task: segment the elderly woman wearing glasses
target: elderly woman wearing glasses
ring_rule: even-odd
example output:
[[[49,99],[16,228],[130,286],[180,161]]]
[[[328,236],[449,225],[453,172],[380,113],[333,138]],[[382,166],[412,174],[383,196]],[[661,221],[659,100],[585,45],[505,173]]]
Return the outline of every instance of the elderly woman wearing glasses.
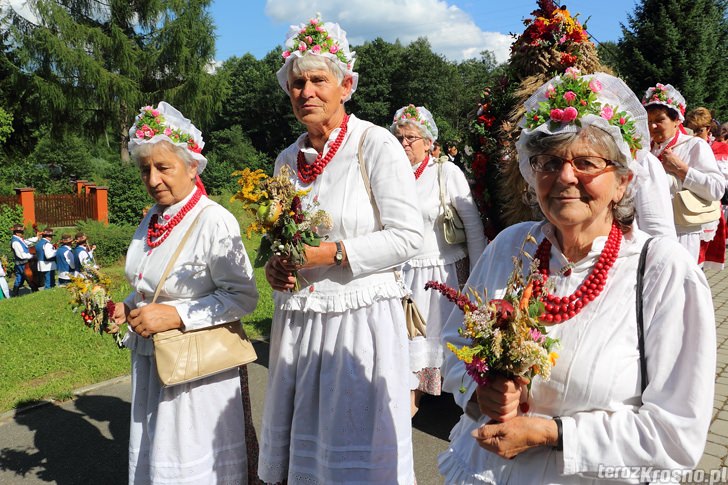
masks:
[[[440,335],[443,324],[455,306],[439,293],[425,290],[425,284],[432,280],[444,282],[453,287],[458,287],[458,268],[462,268],[462,283],[466,280],[470,270],[484,250],[486,241],[480,216],[471,194],[469,185],[462,171],[453,162],[440,160],[430,154],[431,145],[437,138],[438,130],[431,113],[426,108],[409,105],[399,109],[395,114],[390,130],[403,146],[412,167],[417,188],[419,205],[424,224],[424,243],[418,254],[403,266],[403,276],[405,283],[412,293],[412,298],[426,322],[426,329],[424,333],[410,329],[410,369],[414,374],[411,396],[411,410],[413,415],[417,412],[422,394],[441,395],[441,378],[440,367],[444,356]],[[448,204],[455,208],[463,222],[466,234],[466,243],[449,244],[445,237],[443,227],[444,204]]]
[[[648,132],[645,111],[629,88],[617,78],[601,73],[582,77],[574,69],[552,79],[527,100],[522,132],[517,144],[520,170],[534,194],[547,221],[522,223],[504,230],[486,249],[466,285],[493,298],[501,298],[514,267],[512,258],[522,258],[525,273],[539,274],[543,289],[535,293],[545,306],[541,317],[549,337],[559,339],[559,356],[548,381],[536,376],[527,390],[524,380],[493,376],[481,387],[465,375],[465,364],[449,353],[443,366],[444,390],[452,392],[460,406],[467,411],[452,431],[449,450],[440,455],[439,466],[447,484],[573,484],[653,481],[655,476],[604,475],[604,470],[623,470],[636,465],[648,470],[676,472],[696,466],[702,454],[712,414],[716,343],[711,295],[707,281],[687,251],[672,238],[655,237],[646,249],[641,299],[636,294],[639,261],[649,236],[633,226],[632,190],[648,173],[635,161],[647,155]],[[444,341],[459,347],[468,343],[458,333],[463,315],[454,311],[443,332]],[[519,250],[523,244],[523,251],[536,257],[534,264]]]

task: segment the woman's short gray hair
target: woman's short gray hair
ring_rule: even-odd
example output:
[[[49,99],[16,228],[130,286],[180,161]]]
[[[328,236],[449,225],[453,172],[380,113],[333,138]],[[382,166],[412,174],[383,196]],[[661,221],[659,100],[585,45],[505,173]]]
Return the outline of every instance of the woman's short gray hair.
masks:
[[[570,145],[578,140],[582,140],[603,157],[615,163],[617,176],[625,176],[631,172],[624,154],[620,151],[612,136],[605,131],[593,125],[590,125],[576,132],[564,132],[551,135],[539,132],[529,136],[523,148],[530,154],[552,153]],[[613,205],[612,210],[613,217],[624,233],[628,233],[635,218],[634,195],[634,184],[629,183],[624,195],[620,201]],[[535,194],[529,198],[535,201]]]
[[[189,168],[198,163],[192,156],[187,149],[164,140],[160,140],[157,144],[163,144],[167,147],[177,156],[184,161],[185,165]],[[151,156],[155,144],[148,143],[145,144],[136,145],[130,149],[130,157],[139,168],[140,165],[140,159]]]
[[[337,65],[329,59],[327,57],[314,55],[308,55],[294,59],[288,74],[289,85],[292,77],[293,76],[300,76],[307,71],[326,70],[336,77],[336,78],[340,86],[345,78],[346,73]]]
[[[405,127],[411,127],[416,129],[420,136],[431,141],[429,142],[434,142],[434,140],[431,133],[427,130],[418,122],[411,120],[400,120],[393,123],[390,127],[390,132],[395,135],[399,132],[399,130]]]

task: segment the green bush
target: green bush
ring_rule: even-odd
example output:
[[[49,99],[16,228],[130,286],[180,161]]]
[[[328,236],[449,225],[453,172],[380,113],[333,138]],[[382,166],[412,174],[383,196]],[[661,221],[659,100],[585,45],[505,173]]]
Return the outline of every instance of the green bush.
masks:
[[[105,225],[97,221],[85,221],[78,224],[78,230],[84,232],[88,237],[89,243],[97,246],[94,256],[97,263],[101,266],[110,266],[120,261],[126,254],[129,245],[135,231],[136,227],[132,225],[114,224]]]
[[[12,235],[10,231],[11,227],[15,224],[23,223],[23,214],[22,209],[19,205],[14,206],[2,205],[0,208],[0,256],[4,256],[8,259],[9,267],[7,268],[8,274],[11,274],[13,270],[13,256],[10,247],[10,239]]]
[[[119,160],[108,168],[105,174],[109,189],[108,193],[109,215],[109,221],[114,224],[137,225],[141,221],[144,208],[151,206],[154,202],[147,192],[141,180],[139,169],[133,162],[123,162]]]
[[[207,167],[201,176],[202,180],[209,194],[218,194],[224,191],[237,191],[237,179],[231,175],[233,171],[240,170],[247,167],[252,170],[261,169],[271,175],[273,167],[273,161],[264,154],[255,149],[247,135],[242,131],[241,127],[236,125],[229,128],[217,131],[212,133],[206,146],[210,148],[206,155],[209,161]]]

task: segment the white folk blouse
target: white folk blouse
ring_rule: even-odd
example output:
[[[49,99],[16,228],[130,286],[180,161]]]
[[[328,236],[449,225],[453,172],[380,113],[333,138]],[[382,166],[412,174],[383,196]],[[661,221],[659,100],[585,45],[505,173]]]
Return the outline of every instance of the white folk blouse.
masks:
[[[129,465],[130,483],[246,483],[247,460],[243,406],[238,368],[192,382],[164,388],[160,386],[153,355],[153,342],[128,330],[123,343],[132,350],[132,402],[129,447]],[[254,310],[258,296],[252,269],[240,235],[239,224],[232,214],[216,203],[203,196],[159,247],[151,249],[145,243],[149,219],[157,212],[164,219],[171,219],[191,197],[192,193],[182,201],[163,209],[153,206],[136,231],[127,253],[126,276],[133,290],[124,302],[131,308],[141,308],[151,302],[158,283],[170,259],[190,225],[203,208],[207,207],[183,248],[156,302],[176,307],[186,330],[190,330],[233,321]]]
[[[414,483],[409,392],[408,341],[400,298],[408,292],[393,270],[417,253],[422,244],[422,224],[412,170],[402,147],[387,130],[350,116],[348,130],[336,155],[313,183],[304,185],[296,178],[297,187],[311,189],[303,201],[304,207],[316,199],[333,220],[333,229],[322,232],[331,241],[343,241],[348,263],[299,271],[308,284],[297,293],[273,292],[276,306],[272,323],[268,382],[260,440],[259,477],[268,484],[286,480],[290,485],[306,483]],[[304,135],[279,155],[275,170],[288,163],[295,173],[298,150],[302,150],[309,164],[316,158],[316,150],[306,147]],[[380,218],[376,217],[360,171],[356,153],[365,134],[362,152]],[[329,135],[328,145],[339,135],[338,127]]]
[[[549,327],[548,335],[560,339],[559,356],[548,383],[535,377],[531,390],[529,415],[544,417],[562,416],[564,452],[545,446],[529,450],[508,461],[479,447],[469,433],[489,420],[485,417],[476,422],[464,414],[452,431],[450,448],[440,455],[439,466],[447,484],[557,484],[608,483],[597,478],[601,467],[649,465],[657,469],[689,469],[697,465],[703,451],[712,414],[716,340],[712,297],[706,278],[688,253],[676,241],[659,237],[650,244],[646,265],[643,299],[648,384],[642,396],[635,305],[636,272],[640,252],[648,236],[639,230],[624,236],[617,260],[610,271],[604,292],[570,321]],[[511,260],[530,231],[539,242],[546,236],[552,243],[550,271],[553,276],[567,264],[550,223],[527,222],[508,228],[490,243],[467,284],[495,298],[500,298],[513,267]],[[587,278],[607,239],[599,236],[586,257],[574,265],[570,276],[554,276],[556,295],[569,295]],[[443,364],[444,390],[450,391],[463,409],[476,386],[451,352]],[[459,310],[454,311],[446,325],[442,339],[459,346],[466,342],[456,333],[463,320]],[[525,250],[534,255],[536,246],[527,243]],[[467,389],[465,393],[457,392],[462,382]]]
[[[443,209],[440,200],[440,189],[438,175],[440,163],[431,157],[427,166],[416,183],[420,209],[424,226],[424,244],[419,253],[405,264],[403,270],[403,277],[421,314],[426,322],[426,338],[418,337],[412,340],[410,346],[410,369],[414,372],[427,368],[437,368],[442,364],[443,352],[441,341],[441,330],[454,305],[436,291],[424,289],[425,284],[432,279],[455,287],[458,283],[455,263],[469,256],[470,269],[474,266],[485,248],[486,240],[479,212],[472,197],[469,185],[463,173],[454,163],[447,161],[442,164],[442,176],[445,189],[445,202],[453,205],[464,223],[468,243],[450,244],[445,240],[442,222]]]
[[[379,214],[377,219],[364,184],[357,159],[359,141],[367,128],[374,125],[350,115],[347,133],[337,154],[326,167],[324,176],[320,176],[310,185],[295,180],[297,189],[311,189],[303,199],[304,208],[318,199],[319,208],[327,212],[333,220],[333,229],[319,231],[331,241],[343,241],[348,264],[340,266],[326,266],[299,271],[302,281],[311,282],[296,293],[274,292],[274,298],[281,309],[322,312],[338,312],[365,306],[382,299],[402,297],[406,294],[402,283],[396,279],[394,269],[415,254],[422,244],[422,225],[414,184],[403,181],[412,179],[410,165],[400,163],[403,150],[394,137],[385,130],[374,127],[367,131],[362,153]],[[318,153],[312,148],[305,147],[305,133],[296,142],[281,153],[276,162],[276,174],[284,163],[295,173],[298,150],[302,150],[311,164]],[[331,135],[329,142],[338,134],[338,127]]]

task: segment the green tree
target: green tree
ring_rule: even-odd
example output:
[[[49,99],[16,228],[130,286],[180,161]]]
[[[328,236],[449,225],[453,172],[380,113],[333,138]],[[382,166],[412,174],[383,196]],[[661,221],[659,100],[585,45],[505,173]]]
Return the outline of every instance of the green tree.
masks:
[[[7,52],[4,56],[15,86],[26,86],[25,90],[36,94],[27,98],[34,103],[24,108],[39,120],[49,124],[54,132],[75,132],[101,136],[109,131],[118,142],[122,158],[127,159],[127,130],[139,106],[166,99],[199,124],[209,121],[218,104],[215,76],[207,72],[214,55],[214,26],[207,10],[210,0],[155,0],[146,2],[113,0],[102,2],[91,0],[30,0],[28,4],[38,20],[29,20],[11,12]]]
[[[13,116],[2,108],[0,106],[0,145],[4,144],[12,133],[13,132],[13,128],[12,124],[13,120]]]
[[[400,100],[395,96],[393,82],[396,73],[403,68],[401,61],[404,48],[399,42],[389,43],[379,38],[354,48],[358,58],[355,68],[360,75],[357,90],[347,107],[359,117],[379,125],[389,125]]]
[[[614,70],[618,75],[620,66],[620,58],[621,54],[619,46],[616,42],[608,41],[597,44],[597,54],[602,64],[607,66]]]
[[[153,205],[154,201],[148,194],[141,180],[139,168],[133,163],[117,163],[111,166],[105,174],[105,178],[108,182],[109,222],[115,224],[125,224],[138,225],[142,218],[144,209]]]
[[[402,54],[400,64],[401,68],[396,71],[392,79],[394,100],[399,102],[395,109],[410,103],[420,106],[425,106],[435,115],[450,120],[454,120],[451,101],[451,87],[457,84],[458,75],[455,64],[448,61],[442,56],[433,52],[429,42],[426,38],[420,38],[406,46]]]
[[[703,106],[713,109],[722,117],[728,116],[728,65],[726,53],[728,42],[728,0],[642,0],[628,20],[628,26],[622,26],[623,38],[619,41],[620,57],[619,70],[633,90],[641,96],[647,88],[658,82],[673,84],[685,97],[689,108]]]
[[[250,140],[243,131],[242,126],[237,125],[214,132],[211,136],[209,144],[212,148],[207,154],[208,162],[206,169],[200,176],[209,194],[218,194],[224,191],[235,192],[238,188],[236,180],[231,174],[235,171],[248,167],[252,170],[261,169],[272,176],[273,169],[273,160],[253,147]]]
[[[226,61],[218,72],[224,89],[221,112],[213,127],[217,131],[239,126],[249,139],[255,149],[268,154],[274,157],[279,152],[295,140],[301,129],[292,111],[288,97],[278,84],[275,73],[282,65],[280,49],[271,50],[263,59],[258,60],[250,54],[239,57],[234,57]]]

